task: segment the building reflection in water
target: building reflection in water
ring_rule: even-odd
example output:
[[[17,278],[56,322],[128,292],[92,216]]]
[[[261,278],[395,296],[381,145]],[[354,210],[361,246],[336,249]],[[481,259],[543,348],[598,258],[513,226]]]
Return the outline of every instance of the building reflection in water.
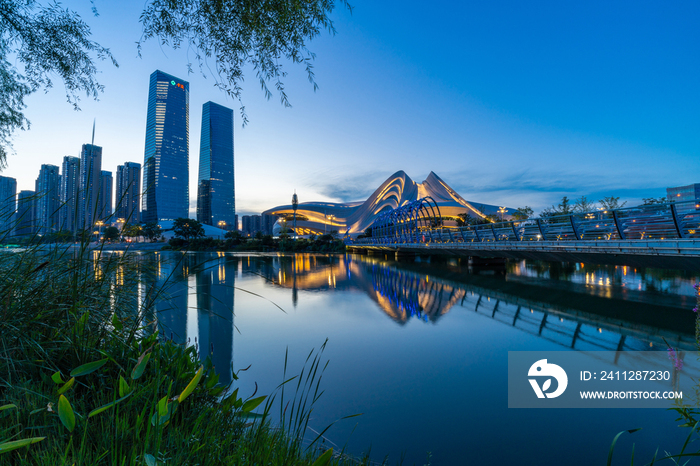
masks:
[[[656,326],[634,319],[646,313],[658,313],[652,304],[634,303],[638,311],[623,318],[596,314],[596,309],[568,308],[564,306],[549,307],[542,303],[484,287],[462,283],[407,269],[405,265],[381,262],[375,259],[355,255],[333,256],[296,255],[270,258],[259,270],[266,279],[282,287],[291,288],[294,294],[298,290],[359,289],[366,293],[386,315],[399,324],[404,324],[412,319],[435,323],[452,310],[457,309],[476,313],[571,349],[582,350],[642,350],[666,348],[664,340],[679,349],[693,352],[696,348],[693,334]],[[615,306],[604,294],[591,293],[591,299],[601,308]],[[687,283],[667,277],[666,281],[673,281],[676,289],[693,288]],[[648,271],[637,275],[635,283],[641,283],[644,276],[661,280]],[[605,268],[596,268],[599,276],[605,277]],[[620,268],[620,274],[631,273]],[[517,267],[524,267],[524,263],[518,263]]]
[[[238,262],[238,258],[207,254],[154,253],[141,255],[140,278],[135,295],[144,310],[142,323],[146,329],[158,328],[165,337],[177,343],[195,345],[201,358],[211,355],[212,361],[219,373],[221,383],[228,384],[232,379],[234,316],[234,291]]]
[[[582,350],[653,350],[666,348],[666,342],[682,351],[695,351],[694,334],[682,330],[693,326],[665,324],[666,320],[659,318],[659,307],[635,297],[634,312],[616,312],[621,303],[590,288],[584,274],[596,273],[606,283],[605,268],[586,271],[580,276],[576,268],[539,270],[521,262],[511,266],[506,275],[476,279],[460,269],[451,279],[438,274],[450,266],[428,267],[424,264],[406,264],[388,263],[364,256],[307,254],[263,256],[239,256],[221,253],[156,254],[142,257],[143,264],[136,289],[139,303],[155,302],[144,318],[144,324],[155,322],[168,338],[180,343],[196,344],[201,357],[212,353],[213,364],[221,373],[221,383],[228,383],[231,379],[230,369],[233,361],[235,277],[256,275],[277,286],[290,289],[294,305],[305,298],[303,292],[342,290],[360,291],[368,295],[382,312],[399,325],[415,320],[431,325],[448,318],[449,312],[469,312],[488,318],[569,349]],[[532,298],[533,293],[519,292],[518,277],[533,275],[541,279],[544,274],[561,276],[565,273],[578,277],[571,281],[587,294],[568,293],[565,304],[554,304]],[[650,283],[643,277],[650,277],[659,284],[675,283],[674,288],[685,290],[687,282],[671,277],[656,277],[649,271],[637,273],[634,283]],[[507,278],[511,287],[506,292],[501,289]],[[609,281],[619,281],[614,271]],[[622,277],[630,270],[619,270]],[[682,315],[681,309],[669,309]],[[549,289],[542,286],[540,295]]]
[[[198,343],[201,354],[211,354],[213,365],[219,370],[221,383],[228,384],[231,380],[231,373],[233,358],[234,299],[235,276],[237,268],[237,260],[219,253],[215,260],[209,260],[197,265],[194,272],[196,288],[195,287]],[[192,259],[196,260],[202,256],[189,255]]]

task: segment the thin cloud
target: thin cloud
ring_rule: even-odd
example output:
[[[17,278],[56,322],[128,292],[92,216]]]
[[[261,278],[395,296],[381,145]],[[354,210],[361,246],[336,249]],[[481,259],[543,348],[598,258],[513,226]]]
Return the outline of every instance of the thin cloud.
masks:
[[[314,179],[307,182],[307,185],[315,190],[320,194],[341,203],[347,202],[362,201],[366,200],[385,180],[392,173],[384,174],[380,174],[376,172],[369,172],[345,175],[339,175],[337,170],[315,173]]]

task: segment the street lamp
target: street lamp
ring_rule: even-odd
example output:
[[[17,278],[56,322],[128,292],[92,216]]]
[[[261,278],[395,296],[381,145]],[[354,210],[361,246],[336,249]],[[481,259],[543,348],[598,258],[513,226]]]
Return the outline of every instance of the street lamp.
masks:
[[[123,218],[118,218],[117,221],[117,226],[119,231],[119,235],[120,241],[124,241],[123,237],[124,231],[125,219]]]
[[[501,215],[501,219],[503,222],[503,214],[506,212],[507,208],[505,207],[499,207],[499,209],[498,211]]]
[[[101,232],[102,226],[105,224],[100,220],[98,220],[95,225],[97,226],[97,231],[93,232],[97,235],[97,240],[99,240],[99,236]]]

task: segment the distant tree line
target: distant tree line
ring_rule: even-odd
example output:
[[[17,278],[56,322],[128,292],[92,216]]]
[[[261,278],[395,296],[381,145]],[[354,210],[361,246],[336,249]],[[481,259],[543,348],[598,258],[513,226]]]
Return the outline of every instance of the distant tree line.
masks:
[[[560,215],[569,215],[577,213],[592,212],[598,210],[610,211],[624,208],[628,201],[620,202],[620,197],[612,196],[604,197],[596,202],[590,199],[586,195],[576,199],[572,202],[567,196],[563,196],[561,201],[557,204],[543,210],[539,216],[543,218]],[[517,209],[512,215],[515,220],[524,220],[534,216],[534,211],[530,206],[525,206]],[[647,205],[664,204],[669,202],[665,197],[651,198],[643,198],[643,205]]]
[[[330,234],[318,235],[311,235],[306,238],[292,238],[287,230],[283,230],[278,238],[271,235],[265,235],[259,231],[251,238],[246,237],[236,230],[227,232],[223,238],[206,237],[203,225],[197,220],[186,218],[177,218],[173,224],[173,230],[174,236],[163,249],[199,251],[251,251],[272,252],[276,251],[285,252],[344,252],[345,246],[342,240],[338,239],[338,232],[334,230]]]

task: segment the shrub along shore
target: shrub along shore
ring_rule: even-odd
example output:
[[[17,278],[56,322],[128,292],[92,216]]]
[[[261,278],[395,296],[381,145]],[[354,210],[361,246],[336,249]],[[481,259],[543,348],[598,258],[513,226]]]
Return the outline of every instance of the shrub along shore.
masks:
[[[346,251],[343,241],[330,234],[294,239],[285,236],[279,237],[259,234],[251,238],[244,237],[239,234],[229,235],[223,240],[209,237],[186,239],[175,237],[169,240],[163,250],[220,251],[257,252],[307,252],[340,253]]]

